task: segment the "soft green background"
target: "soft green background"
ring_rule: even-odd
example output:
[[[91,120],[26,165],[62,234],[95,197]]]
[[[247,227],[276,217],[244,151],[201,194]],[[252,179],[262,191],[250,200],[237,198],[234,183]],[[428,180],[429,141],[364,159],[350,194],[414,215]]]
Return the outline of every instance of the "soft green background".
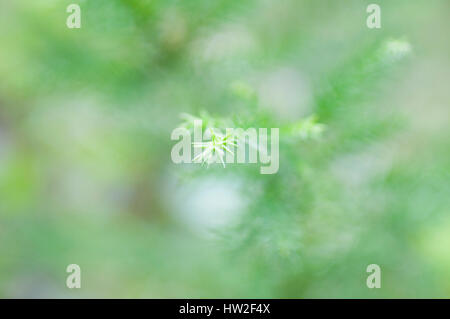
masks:
[[[185,298],[273,298],[377,298],[450,297],[450,115],[450,2],[446,0],[375,1],[382,7],[382,29],[372,31],[365,26],[367,1],[229,0],[13,0],[0,0],[0,297],[46,298],[50,297]],[[201,168],[195,165],[174,165],[170,158],[170,133],[179,123],[180,112],[198,114],[202,110],[224,118],[247,118],[256,127],[283,127],[314,113],[327,127],[321,139],[309,140],[280,135],[280,171],[274,175],[260,175],[256,165]],[[260,99],[256,108],[229,88],[237,80],[254,87]],[[66,6],[73,2],[82,6],[82,29],[66,28]],[[79,264],[82,271],[82,288],[69,290],[65,285],[67,264]],[[382,266],[382,289],[366,288],[366,266],[373,263]]]

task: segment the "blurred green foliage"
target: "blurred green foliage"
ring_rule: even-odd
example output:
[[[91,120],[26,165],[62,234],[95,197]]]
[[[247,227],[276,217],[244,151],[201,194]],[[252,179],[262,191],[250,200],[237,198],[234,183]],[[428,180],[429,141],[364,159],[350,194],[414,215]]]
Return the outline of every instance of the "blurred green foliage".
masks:
[[[223,298],[302,298],[333,297],[375,298],[450,297],[450,144],[449,127],[450,39],[444,31],[449,29],[449,1],[376,1],[382,8],[382,29],[370,30],[365,26],[367,1],[192,0],[188,1],[135,0],[0,0],[0,297]],[[279,127],[280,131],[280,171],[274,175],[261,175],[254,165],[211,166],[175,165],[170,160],[170,133],[179,123],[182,112],[230,121],[242,127]],[[367,289],[365,268],[374,262],[382,267],[382,289]],[[67,264],[80,264],[83,288],[71,290],[65,286]],[[82,29],[66,28],[66,7],[71,3],[81,4]]]

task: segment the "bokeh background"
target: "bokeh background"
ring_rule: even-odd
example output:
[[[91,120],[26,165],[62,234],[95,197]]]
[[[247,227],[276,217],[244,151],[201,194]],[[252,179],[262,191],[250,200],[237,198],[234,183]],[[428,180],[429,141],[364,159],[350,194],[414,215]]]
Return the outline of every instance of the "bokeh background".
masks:
[[[232,0],[200,0],[178,1],[156,0],[0,0],[0,297],[41,298],[381,298],[450,297],[450,130],[449,125],[450,93],[450,2],[446,0],[376,1],[382,8],[382,28],[371,30],[366,27],[368,1]],[[254,127],[293,127],[312,114],[327,128],[319,138],[304,138],[285,129],[280,136],[280,171],[274,175],[259,175],[259,165],[202,166],[173,164],[170,157],[172,130],[179,125],[182,112],[197,115],[204,111],[212,117],[244,119]],[[81,266],[82,289],[66,288],[66,266],[73,263]],[[382,268],[382,289],[368,289],[366,267],[374,262]],[[73,2],[81,5],[82,29],[68,29],[66,7]]]

